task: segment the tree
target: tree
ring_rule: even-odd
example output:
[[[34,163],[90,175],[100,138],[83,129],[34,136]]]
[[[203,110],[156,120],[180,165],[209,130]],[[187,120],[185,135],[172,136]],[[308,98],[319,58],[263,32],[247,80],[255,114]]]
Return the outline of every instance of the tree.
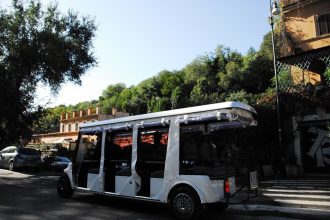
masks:
[[[96,27],[93,19],[86,17],[81,17],[77,14],[70,11],[66,14],[62,14],[58,9],[56,4],[50,5],[43,7],[40,2],[32,1],[26,4],[21,0],[13,0],[12,5],[8,10],[0,9],[0,86],[2,89],[2,95],[0,98],[0,141],[4,144],[12,143],[18,140],[19,136],[27,136],[31,135],[31,126],[34,120],[41,116],[43,111],[41,106],[37,106],[34,102],[36,89],[39,83],[49,85],[54,93],[58,91],[62,84],[69,81],[79,84],[81,83],[80,77],[90,68],[97,63],[92,50]]]
[[[36,134],[42,134],[54,132],[58,132],[60,129],[59,124],[60,126],[60,118],[61,114],[71,110],[69,109],[65,105],[61,105],[56,107],[47,109],[44,111],[44,115],[37,120],[33,122],[33,133]]]
[[[116,83],[118,84],[110,85],[104,90],[103,89],[102,95],[99,99],[102,107],[105,112],[106,113],[111,114],[112,110],[112,108],[116,108],[121,109],[121,107],[119,103],[118,102],[121,92],[126,88],[126,85],[122,83]]]
[[[271,85],[271,80],[274,76],[273,67],[273,63],[267,56],[263,56],[260,52],[256,52],[250,51],[244,58],[244,64],[243,75],[242,86],[245,91],[256,94],[265,92]]]

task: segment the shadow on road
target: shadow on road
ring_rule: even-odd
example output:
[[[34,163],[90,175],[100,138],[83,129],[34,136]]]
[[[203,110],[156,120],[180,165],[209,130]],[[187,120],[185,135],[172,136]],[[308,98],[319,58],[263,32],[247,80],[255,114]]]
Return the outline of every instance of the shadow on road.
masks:
[[[171,219],[168,208],[164,205],[147,202],[140,202],[91,194],[78,192],[70,199],[63,199],[58,197],[56,190],[56,185],[57,179],[60,174],[54,173],[50,176],[42,172],[38,173],[26,171],[10,175],[0,177],[0,211],[1,215],[0,219],[90,219],[154,219],[155,216],[159,216],[160,219]]]

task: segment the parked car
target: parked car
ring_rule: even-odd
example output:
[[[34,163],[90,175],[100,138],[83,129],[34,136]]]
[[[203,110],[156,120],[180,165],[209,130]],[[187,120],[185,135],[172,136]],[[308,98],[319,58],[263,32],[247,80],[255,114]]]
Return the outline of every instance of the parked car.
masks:
[[[66,157],[60,156],[48,156],[44,158],[42,162],[42,166],[44,169],[56,171],[63,171],[68,166],[71,161]]]
[[[0,166],[5,167],[12,171],[18,168],[32,168],[36,170],[39,169],[41,163],[41,159],[39,151],[36,150],[31,148],[18,147],[14,146],[9,146],[0,151]]]

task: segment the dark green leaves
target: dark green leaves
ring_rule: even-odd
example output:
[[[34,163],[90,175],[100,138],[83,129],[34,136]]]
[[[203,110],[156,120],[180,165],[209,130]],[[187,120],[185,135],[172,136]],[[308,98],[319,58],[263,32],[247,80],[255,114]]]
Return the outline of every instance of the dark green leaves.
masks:
[[[93,19],[86,17],[80,17],[77,13],[70,12],[63,14],[59,11],[56,4],[50,5],[43,7],[40,2],[32,1],[25,3],[25,1],[14,0],[11,9],[0,11],[0,72],[2,95],[0,98],[0,122],[3,126],[0,129],[1,142],[12,142],[18,139],[17,137],[30,130],[32,122],[35,118],[32,112],[36,112],[41,111],[38,106],[35,106],[34,101],[36,88],[40,82],[50,86],[54,92],[58,91],[62,84],[68,81],[71,81],[79,84],[81,76],[91,67],[95,65],[96,61],[93,52],[93,41],[96,29]],[[16,124],[15,128],[10,124]],[[25,123],[18,123],[21,121]]]

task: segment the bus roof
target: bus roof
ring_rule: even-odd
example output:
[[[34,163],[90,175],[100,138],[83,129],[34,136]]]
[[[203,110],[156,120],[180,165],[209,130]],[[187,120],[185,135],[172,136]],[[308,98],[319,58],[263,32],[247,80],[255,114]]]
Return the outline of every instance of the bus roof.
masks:
[[[205,105],[190,107],[178,109],[159,112],[145,114],[123,117],[106,120],[89,123],[81,124],[79,128],[83,128],[99,126],[111,124],[130,122],[151,119],[167,117],[171,116],[180,115],[190,114],[209,111],[215,110],[236,108],[245,110],[256,114],[256,113],[255,109],[248,105],[240,102],[234,102],[230,101],[232,102],[225,102]]]

